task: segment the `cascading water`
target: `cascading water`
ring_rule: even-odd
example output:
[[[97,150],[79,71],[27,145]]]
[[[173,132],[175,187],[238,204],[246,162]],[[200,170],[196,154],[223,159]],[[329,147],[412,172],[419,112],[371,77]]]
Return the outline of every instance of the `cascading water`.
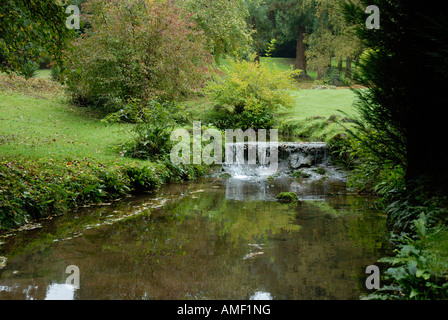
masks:
[[[289,174],[300,169],[314,167],[318,165],[326,165],[329,161],[327,146],[325,143],[315,142],[298,143],[288,142],[269,143],[263,142],[246,142],[242,143],[230,143],[226,144],[226,153],[231,152],[229,159],[223,166],[224,171],[234,178],[255,178],[259,177],[264,178],[281,174]],[[273,150],[276,150],[275,155]]]
[[[255,142],[226,144],[226,153],[230,151],[230,157],[226,157],[227,161],[223,166],[222,171],[231,177],[225,182],[227,199],[246,201],[275,199],[278,189],[294,192],[299,196],[300,200],[322,201],[326,198],[328,181],[346,181],[345,173],[337,167],[330,164],[330,159],[327,144],[319,142],[304,142],[300,143],[286,142],[273,143]],[[271,163],[273,159],[277,163]]]

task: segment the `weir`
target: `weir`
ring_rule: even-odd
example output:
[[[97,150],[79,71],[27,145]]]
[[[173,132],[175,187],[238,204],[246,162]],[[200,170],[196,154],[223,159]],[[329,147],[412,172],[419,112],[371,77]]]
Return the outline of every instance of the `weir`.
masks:
[[[329,160],[328,146],[322,142],[243,142],[241,143],[226,143],[226,163],[223,164],[223,171],[234,177],[257,177],[270,176],[283,173],[287,174],[303,168],[310,168],[315,166],[328,164]]]

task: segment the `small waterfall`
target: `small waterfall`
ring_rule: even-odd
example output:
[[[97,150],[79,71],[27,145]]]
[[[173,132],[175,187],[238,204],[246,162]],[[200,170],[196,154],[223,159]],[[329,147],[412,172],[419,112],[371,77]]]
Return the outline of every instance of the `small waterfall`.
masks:
[[[226,162],[223,166],[223,170],[235,178],[245,178],[266,177],[284,173],[289,173],[302,168],[308,168],[323,164],[327,164],[329,160],[327,154],[327,147],[326,143],[314,142],[301,143],[285,142],[270,143],[268,142],[246,142],[242,143],[226,143]]]

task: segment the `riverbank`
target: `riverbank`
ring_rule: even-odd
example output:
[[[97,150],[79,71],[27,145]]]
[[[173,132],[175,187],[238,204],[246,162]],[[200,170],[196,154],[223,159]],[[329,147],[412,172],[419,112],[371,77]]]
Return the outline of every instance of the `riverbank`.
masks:
[[[35,78],[25,81],[18,77],[9,78],[1,75],[0,99],[0,231],[18,227],[49,216],[65,214],[77,208],[95,203],[102,203],[117,200],[127,195],[154,190],[172,181],[191,180],[206,173],[207,166],[175,166],[167,161],[152,162],[123,157],[117,147],[131,138],[127,125],[109,125],[101,123],[99,117],[82,109],[72,107],[66,100],[61,87],[48,79]]]

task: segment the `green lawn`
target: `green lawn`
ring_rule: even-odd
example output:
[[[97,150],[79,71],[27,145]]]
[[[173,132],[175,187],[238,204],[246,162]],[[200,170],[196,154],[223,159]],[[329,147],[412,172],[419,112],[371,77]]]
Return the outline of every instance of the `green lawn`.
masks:
[[[87,114],[84,109],[71,106],[62,98],[62,93],[49,86],[49,91],[53,90],[57,93],[42,97],[9,91],[0,91],[0,147],[1,155],[25,156],[41,158],[78,158],[91,157],[101,160],[110,160],[131,161],[120,157],[114,147],[128,140],[129,134],[126,129],[130,126],[118,125],[108,125],[100,123],[99,119]],[[277,117],[278,121],[301,121],[315,117],[323,117],[327,118],[341,110],[350,114],[354,112],[352,105],[355,97],[354,93],[350,89],[322,90],[302,89],[291,92],[295,100],[294,106],[288,110],[279,110]],[[186,102],[187,109],[192,113],[194,119],[200,119],[204,112],[213,107],[207,97],[199,97]],[[287,70],[294,59],[284,58],[276,58],[268,59],[262,58],[262,63],[268,63],[273,67],[282,70]],[[39,70],[38,78],[49,78],[49,70]],[[16,79],[13,83],[18,84]]]
[[[86,158],[94,158],[98,160],[115,160],[126,161],[112,148],[129,137],[123,126],[102,124],[99,120],[88,115],[82,109],[74,108],[60,98],[46,99],[30,97],[19,93],[0,93],[0,154],[4,156],[9,155],[23,157],[60,159],[65,158],[79,159]]]
[[[291,109],[282,109],[277,112],[277,120],[286,122],[291,121],[298,121],[316,117],[329,117],[333,115],[344,115],[339,110],[351,115],[356,112],[353,106],[356,96],[352,90],[348,89],[322,90],[312,89],[301,89],[290,92],[294,98],[295,102]],[[193,114],[195,120],[199,120],[202,114],[213,107],[213,103],[206,97],[199,97],[191,99],[184,103],[188,111]]]
[[[340,89],[336,90],[302,90],[291,92],[295,100],[294,106],[288,110],[280,110],[278,113],[278,120],[282,121],[301,120],[318,116],[323,117],[328,117],[335,114],[338,115],[343,115],[337,110],[340,110],[346,113],[350,114],[354,113],[353,103],[355,99],[355,93],[349,89]]]
[[[51,76],[51,70],[49,69],[39,69],[36,73],[36,77],[41,78],[50,78]]]

